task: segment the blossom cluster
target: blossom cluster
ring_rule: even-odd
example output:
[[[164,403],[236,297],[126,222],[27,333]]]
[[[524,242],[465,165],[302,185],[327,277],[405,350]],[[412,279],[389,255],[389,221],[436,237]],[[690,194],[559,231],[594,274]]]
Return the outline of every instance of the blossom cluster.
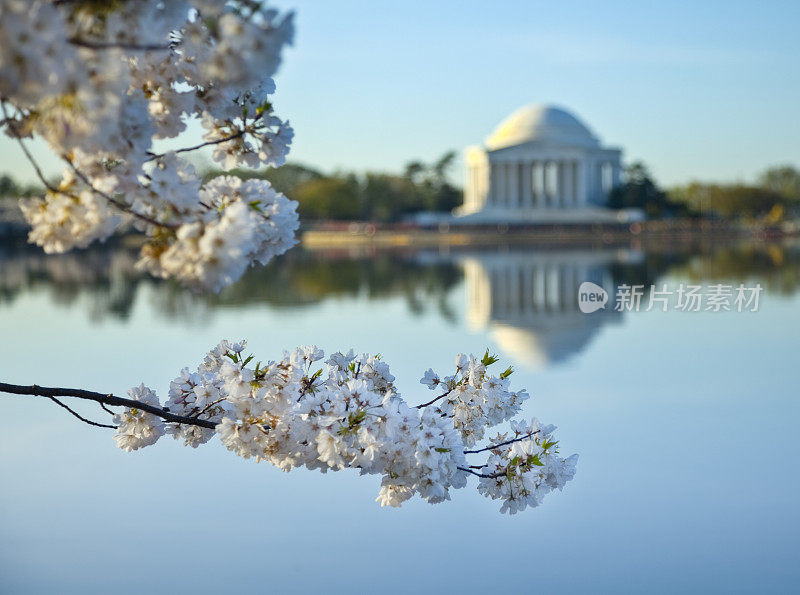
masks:
[[[494,377],[487,370],[497,359],[486,353],[482,359],[459,354],[454,375],[441,378],[430,369],[420,381],[440,394],[426,403],[412,407],[400,396],[388,365],[378,356],[336,352],[322,363],[325,354],[317,347],[303,347],[284,353],[282,359],[253,365],[253,355],[245,356],[246,342],[222,342],[207,354],[195,371],[185,368],[171,384],[163,410],[186,421],[168,422],[133,408],[116,417],[118,444],[129,451],[154,443],[162,434],[169,434],[194,448],[218,435],[223,445],[238,456],[268,462],[286,472],[300,466],[325,472],[356,468],[360,474],[380,475],[381,486],[377,501],[383,506],[398,506],[415,495],[433,504],[449,500],[451,490],[465,487],[471,474],[479,478],[478,490],[487,497],[504,501],[501,510],[512,514],[529,506],[537,506],[548,492],[561,487],[574,476],[577,454],[565,459],[559,456],[552,426],[511,421],[511,434],[500,434],[485,447],[473,448],[487,429],[509,420],[518,413],[527,393],[508,391],[510,369]],[[128,392],[132,399],[160,406],[153,391],[141,385]],[[482,464],[470,464],[467,457],[484,454],[487,458]]]
[[[118,429],[115,437],[118,447],[129,452],[153,444],[164,434],[164,428],[160,418],[152,414],[136,408],[126,408],[123,413],[114,415],[113,420]],[[128,394],[131,399],[147,405],[159,406],[158,396],[142,384],[129,390]]]
[[[27,199],[21,207],[32,228],[29,239],[49,253],[62,252],[107,238],[121,225],[133,225],[148,237],[142,251],[141,267],[159,276],[174,277],[189,285],[217,290],[237,279],[251,263],[262,263],[292,247],[297,226],[296,205],[260,179],[241,185],[226,177],[204,182],[185,157],[192,151],[211,146],[214,158],[225,172],[236,167],[282,166],[294,135],[290,124],[275,115],[270,98],[275,91],[273,77],[281,61],[281,50],[293,40],[292,14],[282,14],[252,0],[188,0],[120,2],[55,2],[40,0],[4,0],[0,5],[0,102],[4,132],[21,143],[32,137],[43,138],[66,166],[60,183],[46,182],[45,197]],[[192,119],[199,121],[205,133],[201,144],[159,153],[153,143],[167,138],[173,147]]]

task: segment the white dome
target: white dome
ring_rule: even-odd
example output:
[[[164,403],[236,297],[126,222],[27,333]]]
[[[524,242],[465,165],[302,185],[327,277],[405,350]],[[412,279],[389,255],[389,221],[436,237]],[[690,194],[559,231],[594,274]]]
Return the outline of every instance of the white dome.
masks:
[[[533,141],[538,141],[563,146],[595,147],[599,144],[598,140],[587,127],[577,118],[565,110],[553,106],[543,105],[531,105],[516,110],[499,124],[486,140],[487,149],[494,150]]]

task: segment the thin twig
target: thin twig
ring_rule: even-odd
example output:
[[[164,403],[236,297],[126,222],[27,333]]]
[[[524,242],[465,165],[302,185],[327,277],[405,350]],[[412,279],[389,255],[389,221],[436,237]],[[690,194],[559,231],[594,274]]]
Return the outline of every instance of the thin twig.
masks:
[[[524,434],[515,438],[502,442],[490,445],[486,447],[474,450],[465,450],[463,454],[474,454],[478,453],[492,450],[496,448],[524,440],[530,439],[533,435],[539,433],[540,429],[535,431],[528,434]]]
[[[51,183],[47,181],[37,162],[35,160],[27,148],[17,131],[14,125],[15,121],[9,117],[6,107],[5,101],[0,100],[0,108],[2,111],[4,118],[4,123],[11,131],[14,137],[20,146],[25,156],[32,166],[38,178],[47,189],[53,192],[60,192]]]
[[[266,112],[262,112],[251,121],[249,125],[245,124],[240,130],[226,137],[221,138],[209,141],[205,141],[196,145],[175,150],[174,153],[181,153],[195,151],[205,147],[212,146],[233,140],[241,137],[248,133],[253,133],[253,125],[257,123]],[[144,162],[152,161],[166,156],[166,153],[151,153],[149,157]]]
[[[12,394],[36,396],[49,398],[56,397],[71,397],[88,400],[111,406],[120,406],[145,411],[170,422],[197,426],[212,429],[216,429],[216,424],[212,421],[173,414],[167,410],[135,400],[116,396],[112,394],[106,394],[80,389],[45,387],[34,385],[18,385],[0,382],[0,392]]]
[[[211,146],[234,140],[243,136],[247,132],[243,129],[236,133],[227,137],[204,142],[191,147],[186,147],[173,151],[175,154],[194,151],[209,146]],[[162,158],[167,154],[162,153],[160,154],[152,154],[144,161],[147,162]]]
[[[94,422],[82,416],[65,404],[56,398],[51,396],[47,397],[60,406],[65,409],[74,416],[80,420],[92,426],[116,429],[118,426],[105,424]]]
[[[429,401],[420,405],[417,405],[416,408],[419,409],[426,407],[447,396],[453,391],[455,387],[453,387],[440,395]]]
[[[225,400],[225,396],[210,403],[198,412],[190,414],[190,417],[196,418],[205,413],[212,407],[216,405]]]
[[[102,197],[118,209],[152,225],[170,229],[176,229],[178,225],[164,223],[135,211],[123,202],[113,197],[107,193],[96,188],[85,174],[76,167],[72,161],[65,155],[61,155],[62,159],[69,165],[72,170],[89,188],[93,192]]]

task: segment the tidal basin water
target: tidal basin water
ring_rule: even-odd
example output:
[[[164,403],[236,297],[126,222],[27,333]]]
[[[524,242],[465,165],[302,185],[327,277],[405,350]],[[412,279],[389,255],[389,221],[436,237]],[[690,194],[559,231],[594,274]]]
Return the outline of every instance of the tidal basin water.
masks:
[[[0,247],[0,380],[16,383],[78,387],[119,394],[143,381],[164,396],[170,380],[223,338],[248,338],[250,349],[266,360],[297,344],[378,352],[390,363],[403,396],[416,403],[431,395],[417,382],[426,369],[449,370],[458,352],[482,353],[487,347],[515,366],[512,384],[533,394],[523,413],[557,425],[562,454],[580,453],[577,475],[562,493],[549,494],[542,506],[508,518],[471,487],[454,492],[452,501],[434,506],[415,500],[398,509],[382,509],[374,502],[380,479],[351,473],[283,472],[234,457],[215,440],[195,450],[164,437],[157,445],[129,454],[115,448],[112,431],[86,426],[46,399],[0,395],[0,593],[322,592],[787,593],[800,590],[800,563],[798,347],[800,343],[800,245],[760,243],[694,249],[625,247],[545,250],[518,248],[364,254],[294,251],[267,268],[254,270],[222,295],[206,298],[135,274],[135,253],[121,249],[51,257],[23,247]],[[647,289],[639,311],[614,311],[614,292],[621,284],[678,290],[681,285],[761,285],[758,311],[682,311],[674,307],[648,309]],[[577,310],[577,286],[590,280],[611,293],[608,307],[586,315]],[[105,422],[108,416],[90,404],[73,404],[83,414]]]

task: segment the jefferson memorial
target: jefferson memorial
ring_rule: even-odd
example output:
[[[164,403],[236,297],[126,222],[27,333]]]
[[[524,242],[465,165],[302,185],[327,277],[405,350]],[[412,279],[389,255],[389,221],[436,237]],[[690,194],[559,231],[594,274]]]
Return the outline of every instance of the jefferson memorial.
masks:
[[[459,223],[581,223],[629,221],[634,214],[606,209],[609,192],[621,182],[621,149],[601,146],[599,139],[575,116],[563,109],[547,105],[533,105],[518,109],[501,122],[486,140],[485,145],[471,147],[466,150],[467,177],[463,205],[454,212]]]

